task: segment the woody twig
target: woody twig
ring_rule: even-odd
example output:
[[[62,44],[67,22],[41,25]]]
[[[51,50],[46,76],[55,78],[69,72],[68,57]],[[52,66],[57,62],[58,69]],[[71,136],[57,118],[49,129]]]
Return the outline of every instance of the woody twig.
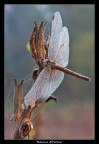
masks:
[[[14,95],[15,93],[14,100],[14,116],[13,120],[15,121],[16,127],[14,134],[14,138],[12,139],[22,139],[28,135],[29,135],[30,130],[33,128],[32,124],[30,120],[31,115],[32,113],[32,111],[35,107],[35,103],[32,108],[30,105],[28,108],[24,110],[22,109],[23,95],[22,90],[23,92],[23,80],[18,84],[16,80],[14,78],[14,84],[15,88]]]

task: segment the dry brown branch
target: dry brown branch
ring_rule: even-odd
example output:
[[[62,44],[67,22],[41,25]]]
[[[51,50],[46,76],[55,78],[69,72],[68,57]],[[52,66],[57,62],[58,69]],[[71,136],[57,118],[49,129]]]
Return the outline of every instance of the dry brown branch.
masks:
[[[30,120],[31,114],[34,108],[38,106],[37,105],[41,103],[42,102],[38,100],[32,107],[30,106],[29,105],[27,109],[22,110],[22,100],[23,100],[23,104],[24,104],[24,100],[22,98],[23,97],[22,90],[23,81],[20,82],[20,84],[17,84],[16,80],[14,79],[15,92],[14,103],[14,114],[16,126],[16,129],[14,135],[14,139],[22,139],[28,135],[29,135],[30,130],[31,132],[32,125]],[[45,55],[44,42],[44,32],[45,22],[43,22],[39,25],[35,22],[34,21],[35,25],[35,26],[31,34],[29,42],[30,46],[30,51],[31,49],[32,56],[36,61],[38,64],[39,68],[34,70],[33,75],[32,77],[34,81],[36,80],[39,74],[43,68],[41,64],[41,60],[44,59],[45,59]]]
[[[14,78],[14,85],[15,89],[14,94],[15,95],[14,98],[14,118],[13,120],[15,121],[16,127],[14,135],[14,138],[12,139],[22,139],[28,135],[29,135],[29,133],[32,128],[33,127],[31,122],[30,119],[32,111],[36,106],[35,103],[32,107],[30,106],[26,109],[23,111],[22,107],[23,97],[23,92],[22,94],[23,88],[23,80],[18,84],[16,80]]]
[[[18,84],[15,78],[13,82],[14,84],[14,118],[13,118],[16,124],[18,124],[21,118],[22,112],[23,112],[22,108],[21,104],[22,106],[23,96],[23,81],[25,80],[23,80]]]
[[[33,127],[31,122],[30,119],[32,112],[35,106],[34,106],[32,109],[30,105],[28,108],[24,110],[21,118],[20,122],[16,128],[14,135],[14,139],[22,139],[29,135],[29,133]]]

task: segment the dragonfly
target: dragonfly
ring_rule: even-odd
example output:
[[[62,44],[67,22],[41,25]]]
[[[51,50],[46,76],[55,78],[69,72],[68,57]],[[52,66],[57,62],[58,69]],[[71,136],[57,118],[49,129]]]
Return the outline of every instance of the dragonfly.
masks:
[[[52,99],[52,94],[59,86],[63,80],[64,76],[64,72],[65,73],[69,74],[78,78],[85,79],[83,80],[89,81],[92,79],[88,77],[78,73],[66,68],[67,64],[68,66],[69,54],[69,35],[67,27],[63,26],[61,16],[59,11],[55,12],[52,18],[51,36],[50,37],[48,50],[48,54],[47,58],[43,59],[41,64],[43,68],[35,81],[34,85],[31,88],[24,98],[24,104],[22,104],[23,109],[26,107],[34,105],[34,103],[38,105],[38,104],[49,100]]]

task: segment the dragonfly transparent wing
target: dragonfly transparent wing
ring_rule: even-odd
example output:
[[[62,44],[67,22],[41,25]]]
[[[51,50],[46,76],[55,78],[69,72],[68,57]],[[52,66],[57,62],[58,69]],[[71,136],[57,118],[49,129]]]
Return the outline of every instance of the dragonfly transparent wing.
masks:
[[[57,47],[59,47],[55,62],[60,65],[64,67],[66,67],[68,65],[69,55],[69,38],[68,29],[65,27],[64,27],[61,29],[59,41],[59,46]]]
[[[57,54],[59,42],[59,37],[60,31],[62,27],[62,21],[61,16],[59,12],[55,12],[53,17],[52,20],[51,35],[49,47],[48,52],[48,58],[52,60],[55,60],[55,58]]]
[[[64,73],[60,71],[54,70],[52,70],[46,67],[46,68],[43,69],[36,80],[33,86],[27,94],[24,99],[24,103],[27,108],[29,106],[27,105],[32,105],[34,103],[39,99],[41,99],[43,101],[47,100],[50,96],[58,87],[62,81],[64,77]]]

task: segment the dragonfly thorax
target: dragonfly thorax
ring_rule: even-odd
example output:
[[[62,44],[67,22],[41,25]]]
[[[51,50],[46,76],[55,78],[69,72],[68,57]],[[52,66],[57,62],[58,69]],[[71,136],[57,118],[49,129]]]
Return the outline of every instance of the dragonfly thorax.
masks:
[[[48,67],[53,68],[55,66],[55,62],[51,60],[47,59],[44,59],[43,63],[43,67]]]

